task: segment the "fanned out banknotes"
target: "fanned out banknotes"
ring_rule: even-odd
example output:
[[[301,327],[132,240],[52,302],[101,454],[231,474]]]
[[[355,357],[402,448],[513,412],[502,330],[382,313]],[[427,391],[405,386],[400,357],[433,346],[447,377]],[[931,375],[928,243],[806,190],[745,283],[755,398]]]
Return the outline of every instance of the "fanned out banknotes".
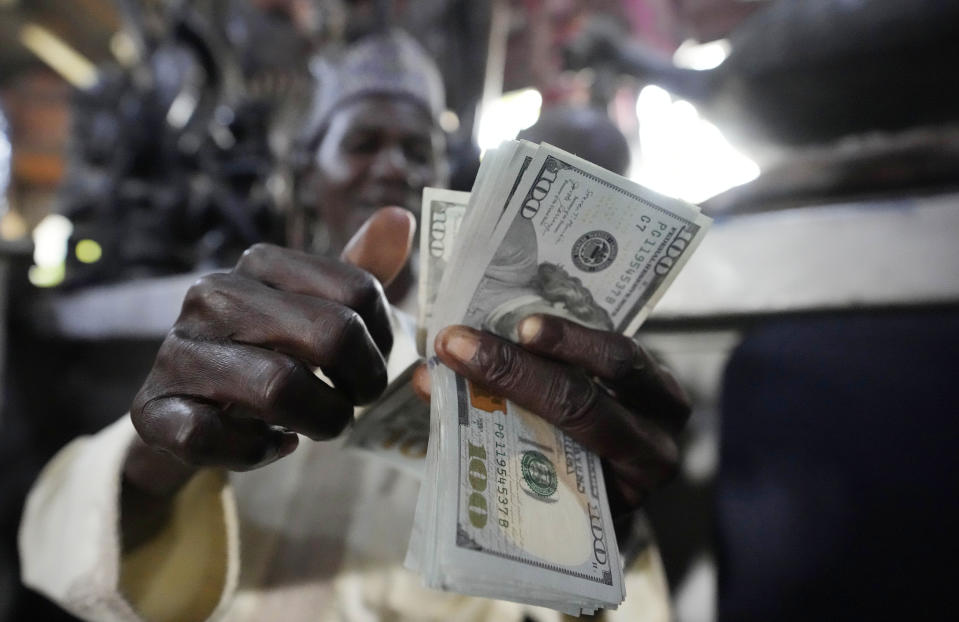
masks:
[[[428,361],[432,394],[430,405],[417,401],[409,384],[410,370],[391,384],[384,397],[359,419],[348,443],[365,448],[423,477],[406,564],[421,574],[427,587],[545,606],[576,615],[618,606],[625,598],[621,564],[599,458],[541,418],[468,382],[437,361],[432,344],[437,331],[450,324],[465,324],[516,341],[518,323],[533,312],[558,315],[588,326],[633,335],[700,241],[711,222],[695,206],[662,196],[551,145],[512,141],[485,155],[471,194],[427,188],[421,217],[418,345]]]

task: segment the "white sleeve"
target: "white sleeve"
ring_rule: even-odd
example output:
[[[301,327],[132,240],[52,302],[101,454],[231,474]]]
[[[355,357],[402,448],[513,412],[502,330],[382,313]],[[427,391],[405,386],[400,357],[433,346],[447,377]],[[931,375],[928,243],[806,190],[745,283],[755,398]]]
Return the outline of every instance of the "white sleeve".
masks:
[[[120,485],[124,459],[136,433],[127,415],[94,436],[77,438],[58,453],[44,469],[27,497],[19,533],[22,581],[82,619],[99,622],[135,622],[218,618],[228,604],[236,585],[239,549],[235,503],[224,476],[216,471],[195,476],[176,497],[171,518],[158,535],[128,555],[122,556],[120,530]]]

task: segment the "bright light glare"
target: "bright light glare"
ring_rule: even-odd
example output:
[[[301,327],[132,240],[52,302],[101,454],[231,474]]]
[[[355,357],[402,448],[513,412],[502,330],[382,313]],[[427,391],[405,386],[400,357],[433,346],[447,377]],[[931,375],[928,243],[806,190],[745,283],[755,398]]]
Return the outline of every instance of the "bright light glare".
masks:
[[[447,109],[442,112],[439,117],[439,124],[444,131],[448,133],[454,133],[460,128],[460,120],[458,116],[454,111]]]
[[[29,267],[28,272],[28,279],[30,283],[37,287],[53,287],[62,283],[65,277],[65,264],[61,264],[54,266],[42,266],[34,265]]]
[[[729,54],[731,47],[729,41],[725,39],[716,40],[705,43],[699,43],[691,39],[687,39],[674,51],[673,62],[677,67],[699,70],[708,70],[717,67],[725,61]]]
[[[4,204],[6,191],[10,181],[10,170],[12,151],[11,144],[7,135],[7,126],[6,121],[0,109],[0,205]]]
[[[97,71],[94,65],[50,30],[36,24],[28,23],[22,27],[19,34],[20,42],[27,48],[74,86],[81,89],[85,89],[95,85],[97,78]]]
[[[716,126],[701,118],[695,107],[687,101],[679,100],[674,101],[668,92],[658,86],[647,86],[640,92],[636,106],[639,129],[640,151],[632,176],[638,182],[658,192],[692,202],[699,202],[730,188],[758,178],[760,170],[757,164],[736,150],[725,138]]]
[[[110,50],[120,63],[125,66],[131,66],[137,61],[139,56],[137,46],[131,35],[121,30],[115,33],[110,39],[109,44]]]
[[[478,123],[477,138],[477,143],[482,153],[497,146],[503,142],[514,139],[520,131],[534,124],[539,117],[542,104],[542,96],[536,89],[525,89],[504,94],[499,98],[490,102],[482,112]]]
[[[176,129],[182,129],[188,122],[197,108],[198,101],[194,94],[188,91],[181,91],[175,98],[168,110],[166,119],[170,126]]]
[[[75,249],[75,254],[79,262],[91,264],[99,261],[102,256],[102,249],[98,242],[91,239],[82,239],[77,242]]]
[[[73,230],[72,223],[62,215],[52,214],[47,216],[34,228],[32,236],[34,243],[34,265],[28,271],[29,281],[39,287],[48,287],[56,285],[62,281],[64,277],[68,240]]]
[[[67,241],[73,230],[72,223],[62,215],[52,214],[45,217],[35,228],[33,232],[34,248],[34,263],[39,266],[53,266],[64,262],[67,254]]]

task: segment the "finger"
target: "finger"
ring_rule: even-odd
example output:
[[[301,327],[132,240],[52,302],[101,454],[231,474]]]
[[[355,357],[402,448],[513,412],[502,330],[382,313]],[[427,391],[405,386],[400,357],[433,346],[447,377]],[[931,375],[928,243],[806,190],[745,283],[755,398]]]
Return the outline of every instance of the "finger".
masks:
[[[305,435],[314,440],[329,439],[339,434],[352,419],[353,405],[342,393],[320,381],[308,368],[289,356],[262,348],[240,344],[185,339],[173,332],[163,343],[154,368],[134,402],[131,415],[136,418],[156,399],[175,396],[194,398],[207,403],[225,405],[232,404],[243,407],[237,412],[260,419],[271,426],[279,426]]]
[[[264,283],[272,288],[292,293],[329,300],[350,308],[359,314],[374,342],[385,356],[389,354],[393,341],[388,304],[381,283],[369,273],[356,267],[331,258],[308,254],[267,244],[258,244],[245,251],[233,271],[233,274]]]
[[[438,357],[456,372],[494,394],[506,398],[549,421],[587,448],[616,463],[634,479],[641,480],[648,486],[673,472],[677,461],[677,447],[671,436],[658,425],[634,414],[598,389],[581,370],[534,354],[500,338],[462,326],[445,328],[437,337],[435,346]]]
[[[254,469],[270,463],[292,452],[298,444],[297,435],[272,428],[264,422],[252,419],[237,419],[226,416],[215,405],[188,398],[173,396],[150,401],[133,421],[140,436],[151,447],[172,455],[184,463],[194,466],[217,466],[239,471]]]
[[[592,375],[606,379],[613,380],[629,376],[635,369],[636,348],[632,340],[622,335],[608,331],[596,330],[555,316],[536,314],[523,319],[518,328],[520,343],[529,350],[557,359],[582,368]]]
[[[399,207],[385,207],[374,213],[353,236],[344,249],[341,256],[344,260],[374,275],[384,286],[389,284],[400,272],[407,260],[411,247],[416,225],[414,215],[407,210]]]
[[[637,343],[624,335],[608,331],[592,329],[559,317],[537,314],[524,319],[519,326],[520,343],[528,350],[584,369],[587,373],[602,379],[604,385],[626,404],[661,422],[674,432],[682,429],[688,420],[691,410],[690,400],[674,377],[660,365]]]
[[[382,393],[387,383],[386,364],[359,314],[346,306],[325,299],[277,290],[256,281],[233,274],[213,274],[202,278],[188,291],[177,326],[177,333],[187,337],[207,340],[215,338],[277,350],[321,369],[356,404],[371,402]]]
[[[431,386],[430,377],[425,363],[418,366],[415,370],[412,377],[412,384],[414,391],[420,399],[425,402],[429,403],[431,399]]]

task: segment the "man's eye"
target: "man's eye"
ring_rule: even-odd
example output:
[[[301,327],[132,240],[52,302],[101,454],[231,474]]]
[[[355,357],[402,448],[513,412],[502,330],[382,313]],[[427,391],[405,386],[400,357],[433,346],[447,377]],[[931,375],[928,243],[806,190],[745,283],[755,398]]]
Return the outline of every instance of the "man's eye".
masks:
[[[364,154],[375,153],[379,148],[379,141],[372,137],[358,137],[346,141],[344,145],[346,151],[350,153]]]
[[[404,144],[404,150],[406,157],[410,160],[420,164],[424,164],[429,163],[432,159],[432,149],[430,144],[418,140],[408,142]]]

